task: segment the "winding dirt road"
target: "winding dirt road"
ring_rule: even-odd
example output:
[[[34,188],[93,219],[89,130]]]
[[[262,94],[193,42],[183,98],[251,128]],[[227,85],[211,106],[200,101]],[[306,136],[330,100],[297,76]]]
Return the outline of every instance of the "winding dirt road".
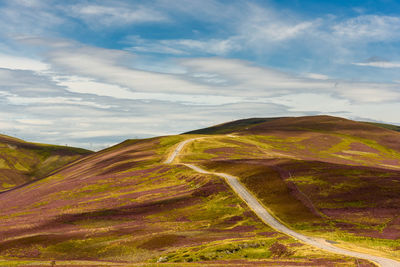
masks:
[[[263,222],[276,230],[293,237],[305,243],[324,250],[335,253],[367,260],[374,262],[383,267],[400,267],[400,262],[390,259],[344,249],[332,245],[325,240],[309,237],[291,230],[274,218],[263,206],[239,181],[237,177],[223,173],[210,172],[192,164],[182,164],[188,167],[199,173],[216,175],[225,179],[230,186],[246,203],[257,215]],[[182,150],[187,143],[200,139],[201,138],[196,138],[188,139],[179,143],[177,147],[164,163],[171,164]]]

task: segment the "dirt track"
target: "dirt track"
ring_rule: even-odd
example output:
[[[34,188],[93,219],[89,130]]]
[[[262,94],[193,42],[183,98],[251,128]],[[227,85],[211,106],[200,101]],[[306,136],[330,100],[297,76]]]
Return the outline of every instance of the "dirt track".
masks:
[[[183,164],[199,173],[216,175],[225,179],[230,186],[246,203],[257,215],[263,222],[276,230],[293,237],[305,243],[324,250],[339,254],[364,259],[372,261],[383,267],[393,267],[400,266],[400,262],[386,258],[371,255],[348,250],[334,246],[326,241],[326,240],[309,237],[296,232],[288,228],[273,217],[263,206],[239,181],[237,177],[223,173],[210,172],[192,164]],[[200,138],[193,138],[181,142],[164,163],[171,164],[183,149],[185,145]]]

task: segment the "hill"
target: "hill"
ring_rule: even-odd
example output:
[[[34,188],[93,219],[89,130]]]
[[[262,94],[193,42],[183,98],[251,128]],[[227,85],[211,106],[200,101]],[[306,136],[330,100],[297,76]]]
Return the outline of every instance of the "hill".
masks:
[[[3,191],[8,190],[21,185],[47,176],[54,171],[63,166],[92,152],[84,149],[62,146],[40,144],[27,142],[19,139],[3,135],[0,135],[0,192]]]
[[[400,132],[400,126],[396,125],[395,125],[380,123],[367,122],[365,123],[369,123],[373,125],[388,129]]]
[[[240,198],[236,196],[224,180],[216,176],[197,173],[182,164],[164,164],[165,160],[179,142],[192,136],[170,136],[141,140],[128,140],[118,145],[93,154],[76,161],[55,174],[34,183],[0,195],[0,257],[7,264],[18,264],[23,261],[38,265],[43,264],[48,265],[51,258],[58,264],[93,265],[126,265],[130,263],[181,262],[197,262],[201,265],[210,264],[245,266],[263,265],[296,266],[300,265],[315,266],[328,265],[343,266],[356,265],[355,259],[322,251],[306,245],[272,229],[261,222]],[[358,260],[365,266],[373,266],[366,261]]]
[[[229,135],[212,135],[207,138],[200,139],[188,146],[181,160],[199,165],[209,170],[228,173],[240,177],[243,184],[253,192],[276,217],[298,231],[337,242],[341,246],[359,250],[369,251],[373,249],[372,253],[400,259],[400,252],[398,242],[400,238],[400,221],[398,215],[400,211],[400,133],[374,125],[330,116],[311,116],[294,118],[280,118],[243,127],[239,127],[228,131]]]
[[[299,232],[353,250],[400,260],[400,219],[400,133],[374,125],[328,116],[312,116],[295,118],[251,119],[228,123],[187,134],[139,140],[129,140],[104,150],[82,157],[41,179],[0,194],[0,265],[49,265],[51,260],[55,260],[57,265],[64,264],[81,266],[168,262],[249,266],[260,265],[299,266],[373,266],[369,262],[319,250],[274,230],[262,222],[219,176],[196,172],[181,163],[192,163],[207,170],[234,174],[280,222]],[[4,136],[5,146],[3,156],[22,158],[28,162],[25,154],[32,155],[69,155],[68,148],[33,144]],[[178,143],[194,137],[201,137],[186,144],[170,165],[164,161],[177,150]]]
[[[202,129],[195,130],[184,133],[185,134],[225,134],[232,133],[236,131],[245,129],[252,126],[266,122],[274,120],[280,118],[251,118],[249,119],[245,119],[237,120],[230,122],[220,124]]]

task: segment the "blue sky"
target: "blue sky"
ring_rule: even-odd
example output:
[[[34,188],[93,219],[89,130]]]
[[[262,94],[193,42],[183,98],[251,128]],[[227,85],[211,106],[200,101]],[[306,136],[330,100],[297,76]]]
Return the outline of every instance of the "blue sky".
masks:
[[[178,0],[110,1],[0,0],[0,132],[28,140],[98,149],[117,143],[125,139],[174,134],[231,120],[252,117],[294,116],[320,114],[328,114],[354,119],[400,124],[400,2],[388,0],[374,1],[299,1],[291,0],[269,1]]]

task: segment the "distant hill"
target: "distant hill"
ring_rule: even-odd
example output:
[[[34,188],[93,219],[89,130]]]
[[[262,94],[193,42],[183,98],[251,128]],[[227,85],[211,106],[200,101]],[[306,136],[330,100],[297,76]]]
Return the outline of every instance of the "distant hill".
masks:
[[[210,135],[217,134],[256,135],[278,135],[284,137],[296,136],[308,133],[331,133],[354,136],[354,137],[370,139],[396,150],[400,152],[400,139],[397,131],[400,127],[394,125],[359,122],[338,117],[323,115],[318,116],[290,117],[264,118],[254,118],[234,121],[206,128],[192,131],[183,134],[206,134]]]
[[[367,123],[377,126],[388,129],[400,132],[400,126],[396,125],[388,124],[380,123],[368,122],[364,122]]]
[[[339,130],[347,127],[348,129],[355,128],[356,130],[360,129],[360,125],[359,123],[367,124],[395,131],[400,131],[400,126],[382,123],[366,122],[360,122],[348,120],[343,118],[325,115],[319,115],[317,116],[291,117],[252,118],[236,120],[234,121],[223,123],[213,126],[183,133],[184,134],[226,134],[238,132],[251,132],[255,126],[259,131],[263,126],[265,130],[278,128],[287,130],[297,128],[297,129],[322,130]],[[357,123],[357,127],[350,124]],[[361,128],[365,128],[363,125]]]
[[[6,190],[7,190],[34,180],[42,178],[59,168],[75,160],[92,153],[92,152],[84,149],[62,146],[50,145],[27,142],[23,140],[4,135],[0,135],[0,192]]]
[[[183,134],[226,134],[245,129],[252,126],[277,119],[279,119],[279,117],[275,118],[254,118],[237,120],[225,123],[220,124],[202,129],[186,132]]]

